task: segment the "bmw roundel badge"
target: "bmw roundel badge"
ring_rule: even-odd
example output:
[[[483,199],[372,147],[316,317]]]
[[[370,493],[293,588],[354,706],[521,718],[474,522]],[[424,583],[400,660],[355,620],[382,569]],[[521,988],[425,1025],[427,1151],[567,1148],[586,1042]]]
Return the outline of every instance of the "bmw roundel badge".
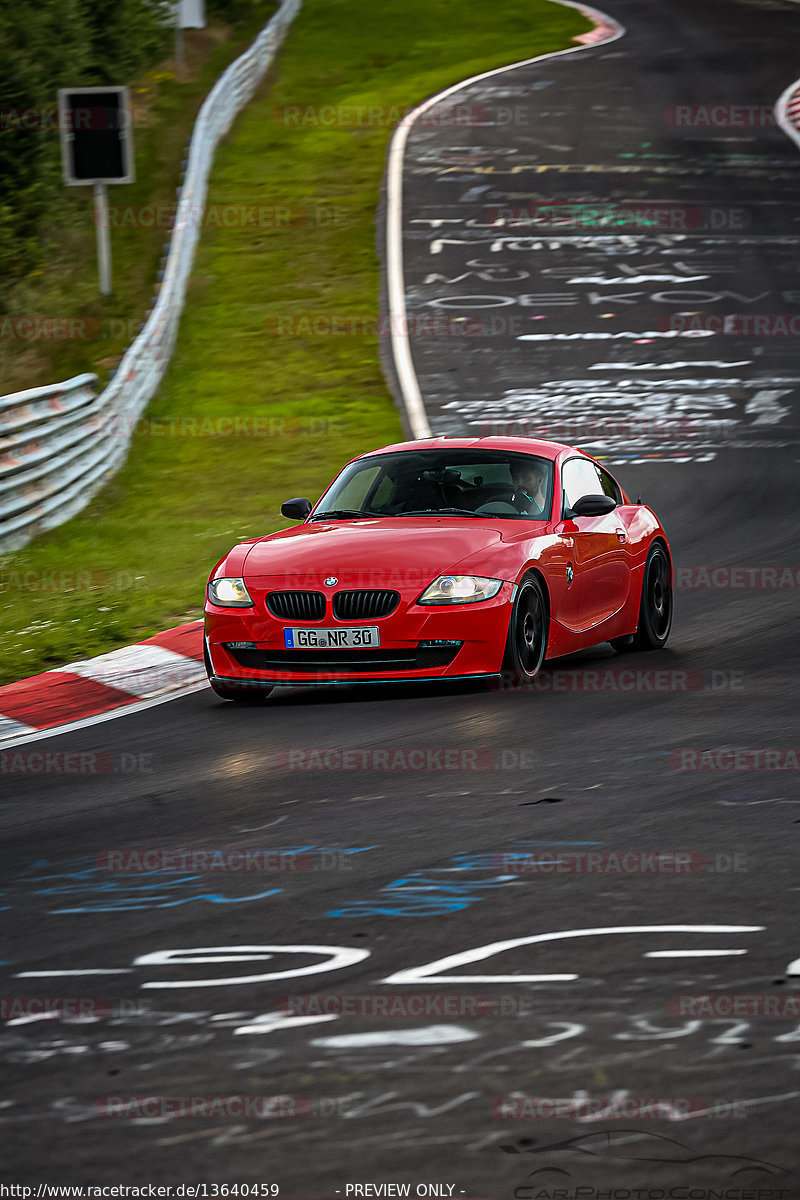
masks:
[[[330,576],[324,580],[324,586],[335,586],[338,582],[338,577]]]

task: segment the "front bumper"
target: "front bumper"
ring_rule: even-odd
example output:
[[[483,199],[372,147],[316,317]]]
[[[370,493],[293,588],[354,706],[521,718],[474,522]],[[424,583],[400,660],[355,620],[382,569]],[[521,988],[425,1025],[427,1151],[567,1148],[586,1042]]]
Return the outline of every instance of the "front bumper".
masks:
[[[495,598],[471,604],[435,607],[416,605],[417,590],[411,597],[402,596],[398,607],[388,617],[341,621],[333,617],[330,602],[321,621],[278,619],[266,608],[266,594],[281,587],[270,579],[269,585],[248,584],[254,603],[251,609],[226,609],[205,602],[205,634],[207,651],[214,680],[224,687],[289,685],[299,686],[373,682],[426,681],[493,676],[500,673],[510,618],[513,584],[506,581]],[[338,650],[285,650],[283,630],[289,626],[345,628],[372,624],[380,629],[380,647],[370,651]]]

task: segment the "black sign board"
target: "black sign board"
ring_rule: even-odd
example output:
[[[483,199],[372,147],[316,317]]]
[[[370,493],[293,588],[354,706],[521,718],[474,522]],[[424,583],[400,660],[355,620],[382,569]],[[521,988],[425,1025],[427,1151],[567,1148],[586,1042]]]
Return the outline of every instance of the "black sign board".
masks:
[[[128,88],[111,86],[59,90],[59,123],[65,184],[82,185],[98,183],[128,183],[134,181],[133,152]]]

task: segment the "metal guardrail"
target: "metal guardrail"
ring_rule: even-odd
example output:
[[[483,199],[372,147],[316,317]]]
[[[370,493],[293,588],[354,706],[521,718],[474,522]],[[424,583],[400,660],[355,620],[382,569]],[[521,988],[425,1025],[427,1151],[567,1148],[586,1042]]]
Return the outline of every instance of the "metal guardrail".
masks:
[[[97,396],[97,375],[83,374],[63,382],[0,397],[0,553],[20,548],[41,532],[57,526],[81,510],[126,460],[135,424],[154,395],[165,372],[173,350],[200,228],[195,214],[203,209],[215,147],[257,88],[303,1],[285,0],[249,48],[220,77],[201,108],[191,138],[184,181],[180,193],[159,295],[139,335],[127,349],[110,384]]]

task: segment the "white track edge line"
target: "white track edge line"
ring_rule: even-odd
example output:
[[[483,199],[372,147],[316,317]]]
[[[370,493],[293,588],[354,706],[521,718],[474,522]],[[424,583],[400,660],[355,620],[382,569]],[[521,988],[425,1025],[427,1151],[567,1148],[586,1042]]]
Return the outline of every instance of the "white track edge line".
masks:
[[[474,83],[499,74],[549,59],[593,49],[610,44],[625,34],[626,30],[618,21],[599,10],[578,0],[552,0],[557,3],[577,9],[595,20],[598,25],[605,24],[616,32],[601,42],[572,46],[559,51],[550,52],[477,74],[445,89],[426,100],[405,117],[398,126],[390,143],[387,176],[386,240],[387,284],[392,352],[408,420],[415,439],[431,437],[431,429],[413,363],[408,335],[402,243],[402,201],[403,159],[409,131],[419,116],[450,95]]]

